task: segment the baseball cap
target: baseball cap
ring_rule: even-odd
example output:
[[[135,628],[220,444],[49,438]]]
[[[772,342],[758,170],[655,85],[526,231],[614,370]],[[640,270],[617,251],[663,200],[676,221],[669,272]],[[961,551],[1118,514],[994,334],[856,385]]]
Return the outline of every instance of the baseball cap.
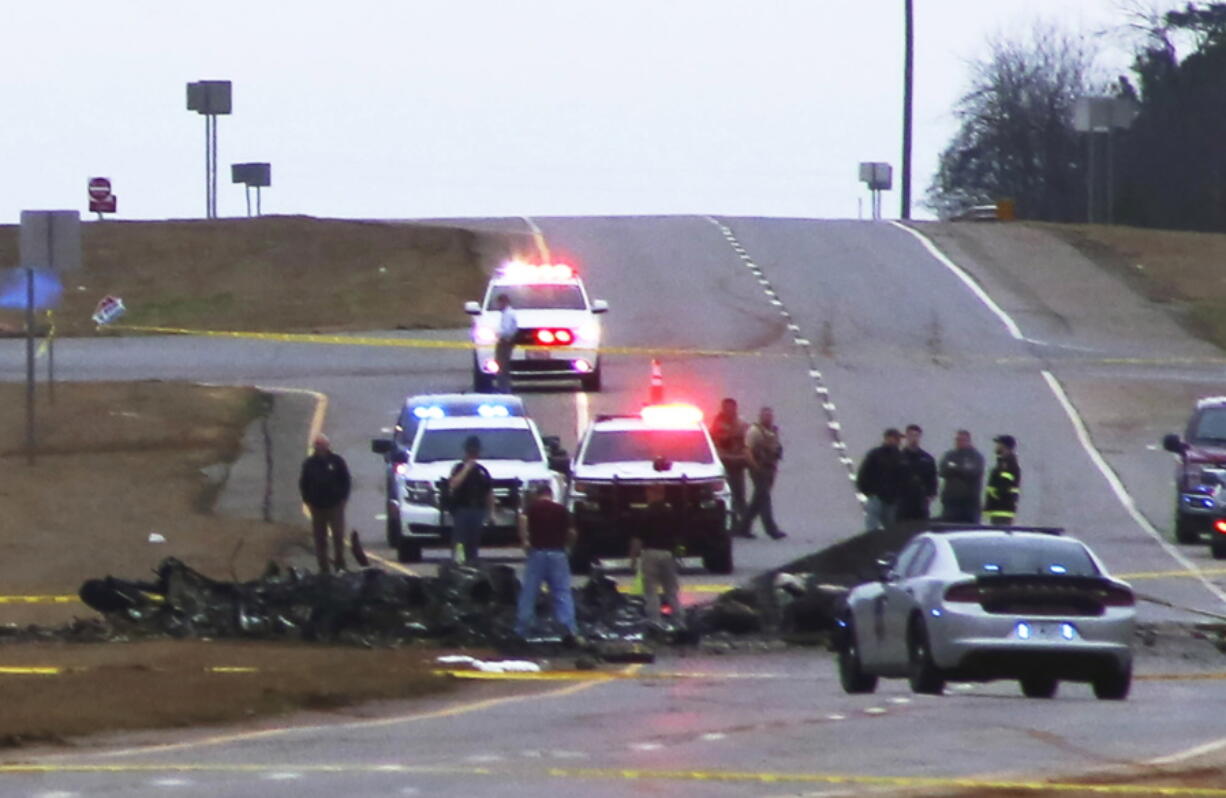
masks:
[[[1016,448],[1016,441],[1013,435],[1004,434],[995,437],[994,442],[1001,444],[1012,450],[1012,449]]]

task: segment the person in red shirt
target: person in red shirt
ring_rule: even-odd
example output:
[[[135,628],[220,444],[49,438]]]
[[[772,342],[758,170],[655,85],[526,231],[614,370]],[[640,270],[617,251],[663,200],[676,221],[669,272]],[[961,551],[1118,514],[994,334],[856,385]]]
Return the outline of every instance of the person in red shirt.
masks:
[[[553,500],[551,487],[546,484],[536,490],[528,507],[519,517],[519,538],[527,556],[517,608],[516,633],[521,637],[527,637],[536,620],[536,603],[542,582],[548,585],[555,619],[566,628],[572,637],[577,636],[577,630],[567,549],[575,541],[576,533],[569,511],[563,505]]]

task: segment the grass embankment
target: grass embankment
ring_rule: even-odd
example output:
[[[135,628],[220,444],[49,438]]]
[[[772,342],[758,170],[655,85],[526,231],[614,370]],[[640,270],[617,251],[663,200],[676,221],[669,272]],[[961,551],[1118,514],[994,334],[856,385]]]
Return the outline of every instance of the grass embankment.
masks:
[[[481,261],[505,247],[502,239],[456,228],[400,223],[364,222],[293,217],[261,217],[249,219],[88,223],[82,225],[83,269],[64,275],[65,289],[62,305],[55,311],[56,331],[62,335],[93,334],[95,327],[90,318],[99,300],[108,294],[121,297],[129,311],[121,323],[193,329],[291,332],[453,327],[465,323],[461,307],[464,300],[478,298],[485,284]],[[18,226],[0,226],[0,263],[16,264],[18,257]],[[0,310],[0,325],[12,332],[24,329],[22,313]]]
[[[1188,331],[1226,350],[1226,265],[1226,234],[1157,230],[1119,226],[1064,224],[1035,224],[1040,228],[1058,236],[1104,267],[1120,275],[1137,291],[1153,301],[1173,304]]]

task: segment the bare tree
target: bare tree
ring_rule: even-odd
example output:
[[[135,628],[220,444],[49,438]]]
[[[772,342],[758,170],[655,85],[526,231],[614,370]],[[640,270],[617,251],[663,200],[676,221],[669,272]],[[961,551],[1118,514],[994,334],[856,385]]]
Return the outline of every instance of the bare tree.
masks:
[[[972,64],[971,85],[953,110],[962,125],[940,158],[938,171],[926,202],[944,218],[974,205],[1011,197],[1023,218],[1066,221],[1081,218],[1084,212],[1084,148],[1070,124],[1077,97],[1102,91],[1105,83],[1096,77],[1094,44],[1086,36],[1065,32],[1050,24],[1037,22],[1026,35],[1014,38],[999,36],[989,42],[989,57]]]

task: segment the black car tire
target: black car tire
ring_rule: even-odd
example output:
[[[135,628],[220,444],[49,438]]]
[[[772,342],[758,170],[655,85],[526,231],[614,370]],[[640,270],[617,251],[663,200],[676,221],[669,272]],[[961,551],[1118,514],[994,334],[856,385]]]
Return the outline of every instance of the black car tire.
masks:
[[[733,573],[734,565],[733,547],[731,538],[725,534],[702,555],[703,567],[710,573],[724,575]]]
[[[410,539],[402,537],[397,547],[397,558],[400,563],[417,563],[422,561],[422,547],[420,542]]]
[[[1092,686],[1095,696],[1102,700],[1122,700],[1128,697],[1132,679],[1132,672],[1131,665],[1120,668],[1112,668],[1096,676],[1092,681]]]
[[[1176,542],[1182,544],[1197,544],[1200,540],[1200,534],[1198,528],[1197,519],[1188,516],[1177,510],[1175,514],[1174,523],[1174,537]]]
[[[843,689],[847,694],[865,694],[875,692],[878,682],[878,675],[865,673],[860,660],[858,644],[854,627],[850,619],[845,620],[844,637],[838,651],[838,667],[840,682]]]
[[[602,389],[602,371],[598,363],[591,373],[581,376],[580,379],[581,388],[587,392],[600,392]]]
[[[398,509],[393,510],[389,503],[389,509],[387,513],[386,526],[386,541],[388,546],[397,551],[402,540],[402,533],[399,513]]]
[[[1226,559],[1226,542],[1219,543],[1215,541],[1210,548],[1213,559],[1218,560]],[[1220,535],[1220,533],[1216,533],[1215,534]]]
[[[592,551],[581,542],[576,542],[569,554],[569,563],[571,573],[575,575],[585,575],[590,573],[592,562]]]
[[[912,691],[918,694],[941,695],[945,686],[945,678],[933,661],[927,633],[922,622],[917,619],[912,622],[908,642],[911,669],[909,681]]]
[[[1052,677],[1031,675],[1023,677],[1019,680],[1021,689],[1024,696],[1035,699],[1051,699],[1056,695],[1059,684],[1058,680]]]

